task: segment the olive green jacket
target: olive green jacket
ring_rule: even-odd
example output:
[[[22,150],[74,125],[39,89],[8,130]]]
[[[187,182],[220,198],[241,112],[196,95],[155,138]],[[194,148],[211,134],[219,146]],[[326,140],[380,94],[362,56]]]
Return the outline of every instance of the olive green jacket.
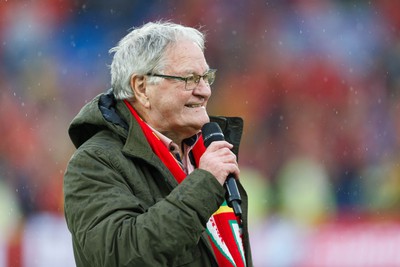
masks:
[[[153,152],[139,126],[122,101],[115,101],[110,92],[99,95],[82,109],[72,122],[69,129],[69,134],[77,150],[70,159],[64,179],[65,215],[68,227],[72,235],[75,260],[78,267],[149,266],[217,266],[213,252],[205,231],[207,221],[223,202],[225,191],[212,174],[202,169],[195,169],[179,186],[168,169]],[[227,140],[235,146],[233,150],[237,153],[242,130],[242,120],[238,118],[220,118],[214,118],[219,122]],[[239,188],[242,197],[243,223],[243,239],[248,267],[252,265],[247,224],[247,196],[240,183]]]

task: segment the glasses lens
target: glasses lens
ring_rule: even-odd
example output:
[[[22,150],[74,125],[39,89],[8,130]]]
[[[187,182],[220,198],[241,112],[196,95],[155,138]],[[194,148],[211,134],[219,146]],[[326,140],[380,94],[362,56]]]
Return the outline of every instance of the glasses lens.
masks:
[[[212,85],[214,83],[215,79],[215,71],[213,70],[211,71],[210,71],[207,73],[206,73],[204,78],[206,82],[210,85]]]
[[[213,84],[215,80],[215,76],[216,70],[212,69],[213,70],[210,70],[202,76],[200,75],[193,75],[186,78],[186,90],[194,90],[197,86],[199,83],[201,78],[203,78],[204,82],[209,85],[211,85]]]
[[[199,80],[200,79],[195,76],[197,75],[193,75],[186,78],[186,89],[189,90],[193,90],[197,85]]]

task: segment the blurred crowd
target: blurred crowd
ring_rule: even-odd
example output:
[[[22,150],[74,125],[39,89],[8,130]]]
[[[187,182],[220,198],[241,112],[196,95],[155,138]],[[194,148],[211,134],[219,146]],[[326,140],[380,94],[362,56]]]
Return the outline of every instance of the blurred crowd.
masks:
[[[72,249],[63,217],[62,181],[66,165],[74,150],[67,133],[69,123],[82,105],[111,86],[108,65],[112,62],[108,50],[133,27],[152,20],[169,20],[202,29],[207,34],[206,57],[210,66],[219,69],[208,109],[210,114],[244,117],[245,129],[240,153],[241,179],[248,189],[251,207],[250,221],[253,225],[255,262],[260,266],[300,266],[297,246],[301,246],[302,235],[321,226],[339,222],[398,223],[400,213],[400,52],[400,2],[388,0],[373,1],[349,0],[253,0],[133,1],[79,0],[2,0],[0,4],[0,137],[0,266],[73,266]]]

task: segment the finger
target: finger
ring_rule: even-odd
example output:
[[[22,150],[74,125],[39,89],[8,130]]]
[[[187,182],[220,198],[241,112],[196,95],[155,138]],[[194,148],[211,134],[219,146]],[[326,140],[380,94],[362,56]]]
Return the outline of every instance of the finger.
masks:
[[[225,148],[232,149],[233,147],[234,146],[226,141],[215,141],[211,143],[207,149],[208,150],[212,151],[216,151],[220,149]]]
[[[216,156],[220,158],[222,162],[227,163],[232,163],[237,165],[237,158],[235,154],[230,151],[218,151],[214,153],[216,153]],[[217,154],[218,152],[219,154],[219,155]]]

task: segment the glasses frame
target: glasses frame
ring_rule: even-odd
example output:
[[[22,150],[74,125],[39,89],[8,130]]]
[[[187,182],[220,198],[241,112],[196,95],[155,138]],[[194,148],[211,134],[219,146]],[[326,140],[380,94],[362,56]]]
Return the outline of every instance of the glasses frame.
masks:
[[[215,74],[217,70],[218,69],[210,69],[203,74],[204,75],[193,74],[189,76],[185,77],[178,76],[166,75],[154,73],[148,73],[145,75],[150,76],[159,77],[161,78],[177,80],[186,82],[185,83],[185,90],[189,91],[193,90],[197,87],[199,83],[201,78],[203,79],[206,84],[210,86],[211,85],[214,83],[215,79]],[[189,79],[194,78],[195,87],[191,89],[187,89],[187,83]],[[208,79],[206,79],[204,78],[211,74],[214,76],[210,83]]]

